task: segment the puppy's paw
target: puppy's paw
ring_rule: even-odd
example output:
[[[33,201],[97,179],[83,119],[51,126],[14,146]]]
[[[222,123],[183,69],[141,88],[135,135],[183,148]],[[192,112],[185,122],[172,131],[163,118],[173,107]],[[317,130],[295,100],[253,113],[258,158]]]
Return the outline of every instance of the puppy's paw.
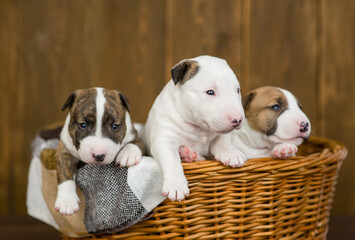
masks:
[[[79,210],[79,199],[76,193],[72,193],[70,194],[58,194],[55,204],[55,209],[63,215],[67,215],[69,216],[75,213]]]
[[[230,150],[228,151],[223,151],[215,155],[215,159],[223,163],[224,165],[233,167],[234,168],[238,167],[242,167],[247,160],[246,156],[238,150]]]
[[[275,158],[286,159],[290,157],[295,156],[298,150],[297,146],[293,144],[287,143],[282,143],[284,144],[279,144],[275,146],[272,150],[271,155]]]
[[[137,164],[141,161],[142,155],[142,153],[140,149],[135,144],[129,143],[120,151],[116,159],[116,164],[120,164],[122,166],[132,166]]]
[[[184,175],[182,179],[165,179],[164,182],[162,190],[162,194],[166,197],[173,201],[180,201],[182,200],[189,195],[189,192],[188,183]]]
[[[191,148],[185,145],[183,145],[179,147],[179,154],[182,162],[189,162],[205,160],[205,158],[201,156],[195,151]]]

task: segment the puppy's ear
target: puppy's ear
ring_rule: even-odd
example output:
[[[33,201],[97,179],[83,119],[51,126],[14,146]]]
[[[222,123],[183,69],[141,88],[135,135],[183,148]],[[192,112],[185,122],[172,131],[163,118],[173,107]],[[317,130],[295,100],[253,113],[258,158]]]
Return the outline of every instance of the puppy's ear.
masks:
[[[244,97],[243,95],[242,101],[243,103],[243,107],[245,112],[249,110],[250,105],[256,94],[256,93],[252,91],[252,92],[247,93]]]
[[[180,82],[180,84],[182,84],[187,80],[191,78],[198,72],[199,66],[197,62],[198,61],[190,60],[183,60],[171,68],[171,73],[172,79],[175,85]]]
[[[125,107],[123,108],[126,108],[129,113],[130,111],[129,103],[128,99],[124,94],[120,93],[119,92],[119,96],[123,106]]]
[[[69,106],[69,110],[71,108],[75,100],[76,95],[75,92],[71,94],[66,101],[63,106],[61,110],[63,111],[67,109]]]

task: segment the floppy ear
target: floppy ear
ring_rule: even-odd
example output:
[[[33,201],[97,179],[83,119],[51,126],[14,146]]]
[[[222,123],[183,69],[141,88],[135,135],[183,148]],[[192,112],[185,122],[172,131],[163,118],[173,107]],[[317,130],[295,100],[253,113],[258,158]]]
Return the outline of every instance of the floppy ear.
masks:
[[[252,92],[247,93],[244,97],[243,95],[242,101],[243,103],[243,107],[245,112],[249,110],[250,105],[256,94],[256,93],[252,91]]]
[[[172,79],[175,85],[180,82],[182,84],[187,80],[193,77],[198,71],[199,67],[197,61],[191,60],[183,60],[177,64],[173,67],[171,69],[171,73]]]
[[[61,110],[63,111],[67,109],[69,106],[69,110],[71,108],[75,100],[76,95],[75,92],[71,94],[66,101],[63,106]]]
[[[125,107],[123,108],[126,108],[129,113],[130,111],[129,103],[128,99],[124,94],[120,93],[119,92],[119,96],[123,106]]]

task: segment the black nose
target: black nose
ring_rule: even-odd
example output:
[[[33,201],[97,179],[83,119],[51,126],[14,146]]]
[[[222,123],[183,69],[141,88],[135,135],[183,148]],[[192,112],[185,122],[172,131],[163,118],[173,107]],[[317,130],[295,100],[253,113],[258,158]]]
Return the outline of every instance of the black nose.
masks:
[[[303,132],[301,133],[306,132],[308,131],[309,123],[307,122],[301,122],[300,127],[300,132]]]
[[[105,154],[96,154],[98,155],[93,154],[94,159],[98,162],[102,162],[104,160],[105,156]]]
[[[233,128],[239,127],[241,125],[242,119],[242,118],[238,119],[232,119],[231,121]]]

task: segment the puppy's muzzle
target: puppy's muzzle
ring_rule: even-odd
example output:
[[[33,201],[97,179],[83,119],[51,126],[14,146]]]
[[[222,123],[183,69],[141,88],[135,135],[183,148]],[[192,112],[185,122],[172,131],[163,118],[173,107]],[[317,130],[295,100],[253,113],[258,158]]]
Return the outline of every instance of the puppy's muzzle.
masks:
[[[95,160],[95,161],[99,162],[103,162],[105,158],[105,154],[94,154],[92,155]]]

